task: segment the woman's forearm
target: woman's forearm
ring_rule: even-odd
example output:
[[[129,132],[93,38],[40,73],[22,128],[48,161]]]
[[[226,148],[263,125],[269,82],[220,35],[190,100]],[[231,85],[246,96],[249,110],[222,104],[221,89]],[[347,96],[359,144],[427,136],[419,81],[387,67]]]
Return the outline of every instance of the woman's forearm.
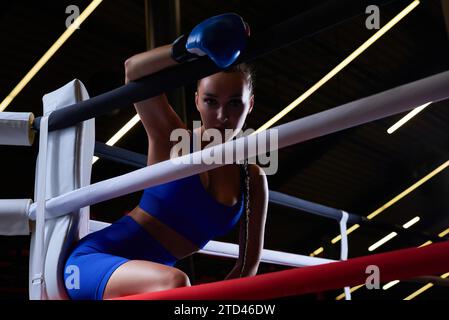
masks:
[[[225,280],[235,279],[237,278],[244,277],[253,276],[257,274],[258,266],[247,266],[243,271],[243,273],[241,269],[241,265],[238,261],[234,266],[232,270],[230,272],[225,278]]]
[[[161,70],[172,66],[177,64],[177,62],[171,58],[171,50],[172,44],[168,45],[162,46],[151,50],[137,54],[129,58],[125,62],[125,82],[132,81],[136,80],[143,77],[157,72]]]

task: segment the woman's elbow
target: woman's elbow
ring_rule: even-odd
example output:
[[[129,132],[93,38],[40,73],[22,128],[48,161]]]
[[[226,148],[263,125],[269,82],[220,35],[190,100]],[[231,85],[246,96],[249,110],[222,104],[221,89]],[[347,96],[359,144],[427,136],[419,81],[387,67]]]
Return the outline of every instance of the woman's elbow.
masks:
[[[125,83],[127,83],[136,79],[135,76],[134,72],[133,63],[132,57],[130,58],[129,58],[124,62],[125,76]]]

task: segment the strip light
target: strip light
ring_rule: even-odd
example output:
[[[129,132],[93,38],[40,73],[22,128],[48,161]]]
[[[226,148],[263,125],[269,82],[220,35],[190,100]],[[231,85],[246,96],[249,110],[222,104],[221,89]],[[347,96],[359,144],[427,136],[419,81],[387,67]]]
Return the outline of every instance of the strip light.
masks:
[[[383,286],[383,290],[387,290],[396,285],[400,282],[399,280],[395,280],[387,283]],[[417,296],[421,293],[433,286],[429,286],[428,288],[424,289],[422,288],[417,291],[421,290],[419,293],[412,296],[413,294],[410,295],[411,299],[408,300],[410,300]],[[419,247],[423,247],[433,243],[429,240],[420,245]],[[351,289],[351,293],[361,288],[363,285],[359,286],[356,286],[352,288]],[[336,297],[336,300],[340,300],[345,297],[345,293],[343,293]],[[445,279],[445,278],[449,277],[449,272],[442,275],[441,278]],[[448,230],[449,230],[449,228],[439,234],[439,237],[443,237],[446,233],[443,233]],[[414,219],[410,220],[413,221],[413,220]]]
[[[368,215],[367,218],[371,220],[385,210],[415,190],[429,180],[441,172],[449,166],[449,160],[448,160],[442,164],[422,178],[406,189],[402,192],[380,207]],[[338,235],[331,240],[332,244],[336,244],[337,242],[341,240],[341,235]],[[353,227],[349,228],[347,233],[349,234],[360,227],[360,225],[356,224]]]
[[[427,241],[419,246],[420,247],[422,247],[432,244],[433,242],[429,240],[430,241]]]
[[[419,220],[420,222],[420,218],[421,217],[417,216],[415,217],[403,225],[403,228],[406,229],[407,229],[418,222]]]
[[[140,121],[140,116],[137,114],[130,120],[115,134],[106,142],[106,145],[112,146],[114,145],[128,132]],[[100,159],[99,158],[95,156],[94,155],[92,164],[93,164]]]
[[[90,15],[98,6],[103,0],[93,0],[88,6],[74,21],[64,32],[57,40],[38,61],[23,78],[6,97],[0,104],[0,112],[4,111],[7,107],[22,90],[40,70],[68,39]]]
[[[254,134],[267,129],[296,107],[337,74],[368,48],[395,25],[420,4],[420,0],[415,0],[388,23],[371,37],[367,41],[332,70],[323,78],[279,113],[265,124],[255,131]],[[112,146],[118,141],[138,123],[140,119],[137,114],[109,140],[106,144]],[[415,109],[399,121],[402,123],[400,125],[399,122],[389,129],[390,133],[394,132],[398,128],[430,104],[428,103]],[[360,225],[356,224],[347,230],[347,234],[349,234],[360,227]],[[311,256],[315,256],[323,252],[324,248],[320,247],[311,254]],[[373,212],[367,217],[370,219],[379,213]],[[332,239],[332,243],[335,243],[342,239],[340,234],[338,240]],[[100,158],[94,156],[92,165]],[[351,288],[354,291],[361,287],[361,286]],[[95,2],[101,3],[101,0],[97,1],[93,0],[93,4]],[[397,235],[395,232],[391,238]],[[83,13],[84,13],[88,10],[86,9]],[[2,102],[0,109],[1,111]],[[386,209],[385,207],[382,211]]]
[[[443,237],[449,233],[449,228],[448,228],[439,234],[438,235],[439,237]]]
[[[396,232],[392,232],[386,236],[375,243],[368,248],[368,251],[372,252],[384,244],[398,235]],[[418,222],[420,219],[420,217],[418,216],[416,217],[415,217],[406,223],[402,226],[405,229],[407,229]]]
[[[416,297],[420,294],[431,288],[434,285],[431,283],[429,283],[427,284],[411,294],[405,298],[403,299],[406,300],[411,300]],[[439,234],[438,236],[440,237],[444,237],[448,232],[449,234],[449,228]],[[449,277],[449,272],[439,276],[444,279],[445,279]],[[432,243],[433,242],[429,240],[420,246],[421,247]]]
[[[333,69],[314,85],[266,123],[254,132],[254,134],[267,129],[270,127],[295,108],[306,99],[337,74],[354,60],[374,43],[420,4],[420,0],[416,0],[411,3],[397,15],[392,19],[352,53]]]
[[[348,65],[375,42],[387,32],[396,24],[421,3],[419,0],[415,0],[384,26],[380,29],[364,43],[333,69],[325,76],[313,86],[304,93],[274,117],[251,134],[255,134],[268,128],[275,123],[301,103],[332,78]],[[94,159],[94,163],[99,159]]]
[[[434,284],[432,283],[428,283],[410,295],[403,299],[406,300],[411,300],[415,298],[417,296],[424,292],[430,288],[434,286]]]
[[[391,134],[395,132],[396,130],[402,126],[411,119],[415,116],[425,108],[431,104],[431,102],[430,102],[415,108],[397,122],[387,130],[387,133]]]
[[[310,256],[314,257],[318,255],[324,251],[324,249],[325,248],[321,247],[319,248],[312,253],[311,252]]]
[[[393,280],[395,281],[391,281],[383,286],[383,288],[382,286],[383,290],[387,290],[400,282],[399,280]]]
[[[368,250],[369,251],[371,252],[375,250],[384,244],[398,235],[396,232],[391,232],[391,233],[381,239],[369,247]]]
[[[434,284],[432,283],[428,283],[422,287],[405,298],[403,299],[406,300],[411,300],[413,299],[422,293],[434,286]],[[449,272],[439,276],[443,279],[445,279],[449,277]]]
[[[259,132],[268,128],[278,121],[301,103],[332,78],[349,64],[409,13],[420,4],[420,0],[415,0],[400,13],[370,38],[355,51],[332,70],[323,78],[279,113],[265,124],[258,129],[255,133]],[[4,111],[13,100],[68,39],[90,15],[98,6],[103,0],[93,0],[88,6],[47,51],[14,88],[0,104],[0,112]],[[137,113],[133,118],[112,137],[106,144],[112,146],[117,142],[138,123],[140,119]],[[402,119],[402,123],[399,126],[399,122],[389,129],[390,134],[430,104],[430,103],[416,108]],[[357,224],[347,230],[348,234],[357,229],[361,226]],[[317,255],[325,250],[322,246],[310,255]],[[434,285],[429,284],[420,289],[422,292]],[[363,285],[351,288],[351,292],[355,291]],[[100,158],[94,157],[92,165]],[[334,242],[335,237],[331,243],[337,243],[341,238],[339,235],[340,238]],[[445,232],[441,237],[449,232],[449,227]],[[414,295],[408,296],[405,300]]]
[[[361,284],[363,285],[360,285],[350,288],[350,293],[352,293],[357,290],[364,286],[366,284]],[[345,298],[345,293],[343,293],[341,294],[334,299],[336,300],[343,300],[341,299]]]

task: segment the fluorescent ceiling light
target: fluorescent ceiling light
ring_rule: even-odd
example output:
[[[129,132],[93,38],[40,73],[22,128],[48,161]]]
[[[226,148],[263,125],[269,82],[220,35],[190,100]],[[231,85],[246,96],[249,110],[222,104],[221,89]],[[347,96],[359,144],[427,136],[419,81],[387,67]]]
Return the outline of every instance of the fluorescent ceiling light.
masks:
[[[428,240],[430,241],[427,241],[419,246],[420,247],[422,247],[432,244],[432,241]]]
[[[396,232],[392,232],[386,236],[375,243],[368,248],[368,251],[373,251],[398,235],[397,234]]]
[[[140,121],[140,117],[137,113],[133,118],[126,123],[117,133],[106,142],[106,145],[112,146],[114,145],[128,132]],[[94,164],[100,158],[96,157],[93,157],[93,161],[92,164]]]
[[[399,283],[400,281],[398,280],[394,280],[396,281],[392,281],[384,285],[383,289],[386,290]],[[336,297],[336,300],[340,300],[345,297],[345,294],[343,293]],[[432,243],[430,240],[420,245],[419,247],[423,247]],[[351,292],[358,290],[359,288],[363,286],[364,285],[359,285],[361,286],[354,287],[350,290],[352,290]],[[449,272],[445,274],[440,277],[445,278],[449,276]]]
[[[413,299],[422,293],[429,289],[433,286],[435,286],[431,283],[428,283],[416,291],[405,298],[403,299],[406,300],[411,300]]]
[[[443,237],[449,233],[449,228],[448,228],[442,232],[438,234],[439,237]]]
[[[431,102],[430,102],[415,108],[397,122],[387,130],[387,133],[391,134],[396,131],[396,130],[407,122],[412,118],[415,116],[425,108],[431,104]]]
[[[0,104],[0,112],[4,111],[7,107],[29,82],[40,70],[57,51],[87,18],[97,7],[103,0],[93,0],[88,6],[79,16],[64,32],[56,41],[38,61],[23,78],[6,97]]]
[[[140,121],[140,118],[138,114],[136,114],[133,118],[126,123],[117,133],[106,142],[106,144],[111,146],[116,144],[122,137]]]
[[[425,176],[402,192],[380,207],[368,215],[367,218],[371,220],[372,219],[391,206],[412,192],[429,180],[441,172],[449,166],[449,160],[448,160],[442,164]],[[361,226],[357,224],[347,230],[348,236],[352,232]],[[341,235],[338,235],[331,240],[332,244],[334,244],[341,240]]]
[[[368,248],[369,251],[373,251],[390,240],[397,236],[397,233],[395,232],[391,232],[391,233],[372,245]],[[421,219],[419,218],[421,217],[417,216],[415,217],[403,225],[403,228],[406,229],[415,224]]]
[[[415,217],[403,225],[403,229],[407,229],[418,222],[419,220],[420,222],[420,217],[418,216],[416,217]],[[395,280],[388,283],[383,286],[383,289],[386,290],[392,287],[400,282],[399,280]],[[371,247],[367,250],[372,251],[379,247],[386,242],[391,239],[388,239],[388,240],[383,242],[383,243],[378,245],[371,250],[370,249]],[[374,246],[373,244],[372,248]]]
[[[421,217],[417,216],[415,217],[403,225],[403,228],[406,229],[407,229],[418,222],[419,220],[420,222],[420,218]]]
[[[272,119],[251,134],[255,134],[269,127],[302,102],[338,73],[350,63],[358,56],[362,53],[396,24],[417,6],[418,6],[420,2],[419,0],[415,0],[408,6],[379,30],[349,56],[333,69],[323,78],[288,106]],[[95,156],[93,163],[94,163],[99,159]],[[123,131],[123,127],[122,129],[119,131]],[[124,134],[126,134],[126,130]]]
[[[350,288],[350,293],[352,293],[357,290],[364,286],[366,284],[361,284],[363,285],[360,285]],[[346,297],[345,293],[343,293],[341,294],[334,299],[336,300],[341,300]]]
[[[387,290],[401,282],[399,280],[395,280],[389,282],[383,286],[383,290]],[[432,241],[429,240],[419,246],[419,247],[423,247],[427,245],[432,244]],[[416,297],[419,294],[430,288],[431,286],[427,287],[429,288],[423,289],[421,288],[419,293],[414,295],[412,298]],[[336,300],[340,300],[345,297],[345,294],[344,293],[336,297]],[[445,279],[445,278],[449,277],[449,272],[445,273],[446,274],[441,275],[441,278]],[[356,290],[363,286],[363,285],[359,286],[358,286],[351,289],[352,290],[351,292],[355,291]],[[413,221],[413,220],[414,219],[410,220]],[[409,298],[411,296],[410,294]]]
[[[320,80],[286,107],[280,112],[254,132],[254,134],[267,129],[277,122],[306,99],[337,74],[354,60],[387,32],[396,24],[420,4],[420,0],[416,0],[411,3],[397,15],[359,47]]]
[[[415,0],[396,16],[380,29],[364,43],[333,69],[319,81],[274,117],[251,134],[255,134],[268,128],[271,126],[311,95],[323,85],[337,74],[357,57],[388,31],[397,23],[416,7],[420,2],[419,0]],[[99,158],[94,157],[94,164]]]
[[[382,287],[383,290],[387,290],[389,289],[400,282],[399,280],[393,280],[395,281],[391,281],[386,284]]]
[[[405,298],[403,299],[406,300],[411,300],[413,299],[427,290],[431,288],[435,284],[429,283],[427,284],[411,294]],[[446,273],[440,276],[443,279],[447,279],[445,278],[449,277],[449,272]]]
[[[324,251],[324,249],[325,248],[321,247],[319,248],[309,255],[313,257],[318,255]]]
[[[410,300],[414,298],[420,294],[427,290],[433,286],[430,282],[423,287],[413,293],[404,299],[405,300]],[[448,232],[449,234],[449,228],[437,235],[440,237],[444,237]],[[433,242],[429,240],[418,247],[423,247],[432,243]],[[449,272],[442,275],[441,274],[441,278],[446,279],[448,276],[449,278]]]

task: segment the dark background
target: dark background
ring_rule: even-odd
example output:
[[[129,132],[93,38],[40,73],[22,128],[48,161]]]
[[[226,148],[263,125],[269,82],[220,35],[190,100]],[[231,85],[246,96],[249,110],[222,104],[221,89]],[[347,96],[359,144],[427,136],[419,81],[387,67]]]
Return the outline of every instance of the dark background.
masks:
[[[404,115],[398,115],[290,147],[279,151],[279,172],[268,179],[270,189],[365,216],[449,159],[448,102],[444,101],[431,105],[391,136],[385,131]],[[41,115],[43,94],[55,90],[76,77],[86,85],[91,97],[123,85],[124,75],[123,63],[127,58],[152,46],[169,43],[207,17],[230,11],[241,14],[250,25],[253,34],[260,33],[275,24],[320,4],[325,1],[241,0],[221,1],[179,0],[179,18],[175,14],[175,1],[149,1],[146,9],[144,0],[126,1],[108,1],[103,2],[11,103],[5,111],[31,111],[37,116]],[[437,73],[447,70],[449,65],[448,27],[449,11],[444,14],[443,5],[447,0],[423,0],[417,8],[352,63],[277,124],[283,123],[315,113]],[[321,78],[375,32],[365,27],[366,15],[362,15],[254,61],[257,74],[255,109],[248,119],[249,127],[258,128]],[[65,8],[70,4],[79,5],[81,12],[90,1],[15,1],[0,3],[0,99],[4,98],[64,31],[66,18]],[[338,259],[339,247],[329,242],[339,231],[337,222],[270,204],[266,229],[265,248],[308,255],[320,246],[326,248],[321,257]],[[445,170],[415,191],[377,217],[376,221],[402,225],[416,215],[422,220],[411,228],[435,235],[449,227],[449,173]],[[32,147],[16,147],[0,146],[0,198],[33,198],[36,144]],[[29,237],[0,237],[0,299],[27,299]],[[193,283],[221,280],[233,266],[233,260],[195,255],[177,265],[190,275]],[[139,202],[140,192],[90,207],[92,219],[112,222],[133,208]],[[96,119],[96,141],[105,142],[136,113],[132,105]],[[189,125],[200,117],[193,105],[194,84],[169,93],[170,102]],[[388,233],[383,230],[363,227],[349,237],[349,256],[354,257],[369,254],[368,247]],[[353,299],[402,299],[423,285],[415,282],[402,282],[388,291],[359,289],[353,295]],[[128,172],[134,168],[100,159],[93,167],[92,183]],[[142,125],[138,124],[117,146],[146,154],[146,137]],[[380,252],[421,245],[424,239],[413,236],[399,236],[375,251]],[[412,0],[393,2],[380,10],[382,27]],[[434,286],[416,299],[447,299],[448,287]],[[261,264],[259,274],[287,268]],[[219,240],[236,242],[237,234],[235,230]],[[312,298],[334,299],[339,292],[329,292]]]

